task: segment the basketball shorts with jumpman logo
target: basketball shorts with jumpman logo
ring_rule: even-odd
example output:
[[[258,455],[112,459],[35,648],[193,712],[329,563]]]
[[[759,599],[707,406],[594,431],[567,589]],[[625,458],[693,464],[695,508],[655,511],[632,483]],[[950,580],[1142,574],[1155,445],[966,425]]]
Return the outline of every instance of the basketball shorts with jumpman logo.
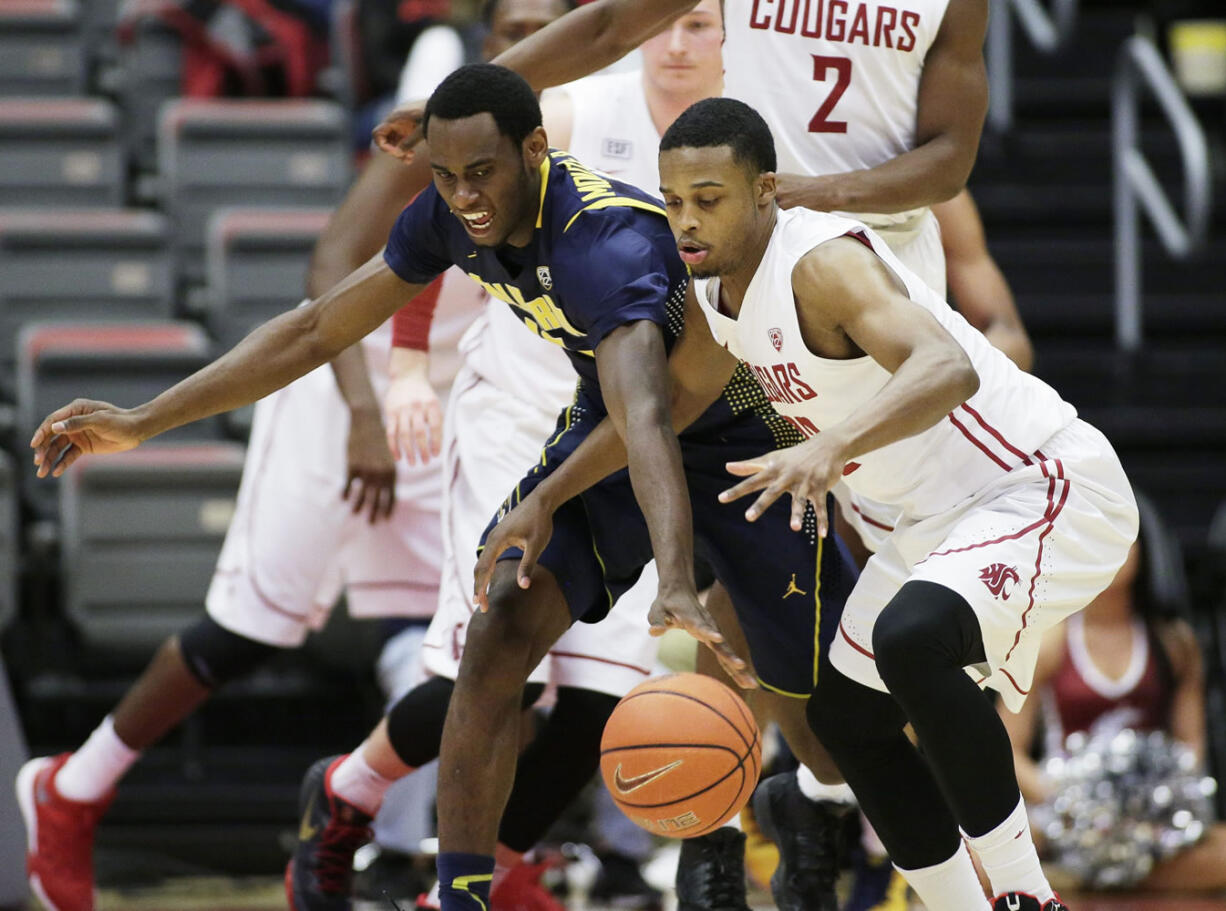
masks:
[[[781,498],[753,524],[744,519],[746,503],[721,504],[716,497],[736,481],[724,465],[795,443],[796,432],[771,410],[752,375],[742,366],[721,397],[680,439],[692,511],[695,549],[729,592],[746,638],[760,683],[770,690],[804,699],[815,686],[818,660],[833,640],[844,604],[858,575],[846,550],[834,534],[819,539],[813,509],[808,509],[801,532],[790,528],[790,502]],[[562,505],[553,516],[553,534],[538,561],[555,576],[575,621],[594,623],[605,617],[653,557],[647,527],[624,468]],[[581,381],[573,404],[563,411],[539,461],[514,489],[482,535],[482,546],[495,524],[565,461],[606,414]],[[501,559],[518,559],[522,552],[512,548]]]

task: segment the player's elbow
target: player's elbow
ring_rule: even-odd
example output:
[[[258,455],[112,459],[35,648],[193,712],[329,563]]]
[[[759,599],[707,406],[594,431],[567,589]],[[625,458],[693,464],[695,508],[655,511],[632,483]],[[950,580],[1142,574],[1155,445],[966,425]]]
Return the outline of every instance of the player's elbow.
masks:
[[[969,359],[963,352],[959,351],[958,355],[948,367],[949,375],[949,385],[952,393],[952,397],[957,399],[956,405],[968,400],[976,394],[980,386],[980,376]]]
[[[288,314],[295,321],[291,328],[293,344],[297,351],[297,359],[317,365],[329,362],[341,353],[348,346],[328,331],[318,300],[304,306],[297,308]]]

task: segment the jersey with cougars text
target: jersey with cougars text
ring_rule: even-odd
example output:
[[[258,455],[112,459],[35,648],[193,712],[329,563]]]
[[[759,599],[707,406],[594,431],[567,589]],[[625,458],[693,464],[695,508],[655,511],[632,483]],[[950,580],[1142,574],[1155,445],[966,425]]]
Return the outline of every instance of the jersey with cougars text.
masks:
[[[1022,462],[1076,417],[1076,410],[1043,381],[1021,371],[899,261],[880,237],[860,223],[832,214],[796,209],[778,212],[774,232],[735,320],[718,310],[719,280],[697,282],[699,301],[717,340],[751,368],[775,409],[809,437],[861,410],[892,375],[869,356],[841,361],[813,356],[800,334],[791,276],[798,261],[820,243],[848,234],[866,243],[902,281],[912,302],[930,312],[968,355],[980,379],[977,393],[928,430],[857,457],[845,467],[843,480],[854,493],[900,509],[906,520],[918,520],[950,510]]]
[[[835,173],[875,167],[914,148],[918,90],[926,56],[940,27],[949,0],[726,0],[724,53],[726,95],[744,101],[758,111],[772,128],[779,160],[779,171],[812,175]],[[881,225],[906,221],[918,214],[914,212],[861,218],[869,224]]]

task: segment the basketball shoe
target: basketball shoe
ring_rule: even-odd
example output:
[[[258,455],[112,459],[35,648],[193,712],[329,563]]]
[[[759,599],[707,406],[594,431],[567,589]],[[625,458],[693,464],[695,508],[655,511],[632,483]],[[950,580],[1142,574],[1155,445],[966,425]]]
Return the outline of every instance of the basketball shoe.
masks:
[[[750,911],[747,901],[744,861],[746,837],[744,833],[729,827],[724,827],[708,834],[683,840],[676,878],[676,891],[679,911]]]
[[[490,897],[491,911],[566,911],[565,906],[558,901],[540,882],[542,875],[554,865],[548,862],[540,863],[523,862],[510,869],[492,890]]]
[[[371,840],[371,816],[334,794],[331,787],[332,775],[345,755],[320,759],[310,767],[304,778],[300,792],[300,822],[297,845],[286,869],[285,886],[290,908],[294,911],[349,911],[352,907],[351,888],[353,876],[353,857],[356,850]]]
[[[1009,892],[995,897],[993,904],[993,911],[1069,911],[1068,906],[1057,896],[1041,904],[1035,897],[1027,893]]]
[[[95,905],[93,863],[93,844],[96,825],[113,798],[113,792],[97,802],[88,803],[69,800],[58,793],[54,779],[71,754],[65,753],[57,756],[32,759],[23,765],[16,779],[16,794],[27,832],[27,876],[31,889],[49,911],[93,911]]]
[[[780,862],[771,879],[771,890],[779,911],[838,911],[839,906],[836,892],[843,838],[844,819],[850,807],[835,802],[810,800],[800,791],[794,771],[773,775],[760,784],[753,796],[754,814],[764,834],[779,846]]]

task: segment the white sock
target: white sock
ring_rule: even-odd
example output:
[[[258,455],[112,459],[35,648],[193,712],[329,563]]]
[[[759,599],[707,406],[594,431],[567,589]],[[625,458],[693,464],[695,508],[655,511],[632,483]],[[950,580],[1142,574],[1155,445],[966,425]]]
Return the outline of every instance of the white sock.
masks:
[[[967,841],[977,854],[990,881],[994,893],[1021,892],[1033,895],[1041,904],[1053,898],[1054,893],[1043,872],[1031,834],[1024,801],[1019,798],[1018,806],[1001,824],[986,834],[975,837],[967,836]]]
[[[853,792],[846,783],[831,785],[824,784],[818,780],[806,765],[800,765],[797,770],[796,775],[798,785],[801,792],[812,801],[830,801],[854,805],[855,799]]]
[[[384,777],[373,769],[365,759],[361,747],[343,760],[332,773],[331,783],[332,791],[348,803],[372,816],[378,812],[386,792],[396,780]]]
[[[78,750],[72,754],[55,778],[55,787],[61,796],[74,801],[91,803],[99,800],[109,793],[141,754],[124,744],[115,732],[112,716],[108,715]]]
[[[911,870],[895,867],[913,889],[927,908],[952,911],[990,911],[990,904],[985,896],[968,851],[962,844],[950,859],[933,866]]]

